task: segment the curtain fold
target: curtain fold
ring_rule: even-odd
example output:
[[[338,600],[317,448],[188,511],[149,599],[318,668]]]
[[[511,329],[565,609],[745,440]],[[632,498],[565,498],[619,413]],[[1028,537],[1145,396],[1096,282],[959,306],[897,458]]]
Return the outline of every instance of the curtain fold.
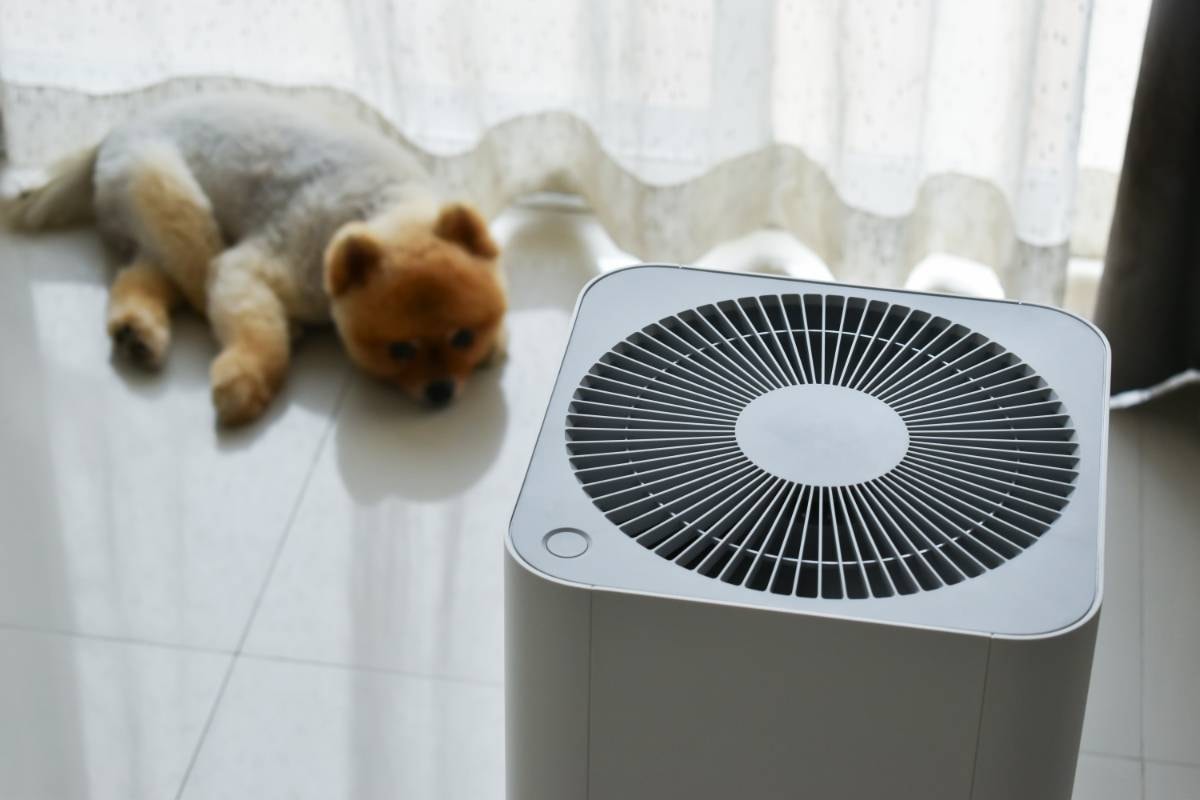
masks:
[[[1196,68],[1196,42],[1200,40],[1200,5],[1190,0],[1155,0],[1150,17],[1121,180],[1095,320],[1108,337],[1112,348],[1114,406],[1136,404],[1182,384],[1200,382],[1200,72]]]
[[[581,193],[621,248],[648,260],[689,262],[719,242],[766,226],[788,229],[824,261],[838,280],[900,286],[926,254],[947,253],[991,266],[1010,297],[1053,303],[1061,298],[1072,234],[1096,249],[1107,227],[1104,177],[1116,169],[1100,163],[1097,195],[1077,201],[1080,153],[1106,154],[1113,148],[1082,129],[1086,102],[1122,122],[1120,91],[1106,96],[1086,79],[1100,55],[1092,47],[1093,16],[1107,33],[1144,0],[956,0],[879,4],[862,0],[565,0],[561,2],[446,0],[245,0],[223,7],[123,0],[13,0],[0,6],[0,105],[7,156],[16,166],[43,164],[100,137],[108,126],[168,98],[233,88],[285,92],[318,99],[366,119],[413,148],[442,180],[493,212],[522,193],[548,189]],[[1127,41],[1099,37],[1109,53],[1128,50]],[[1073,213],[1077,203],[1089,212],[1083,221]]]

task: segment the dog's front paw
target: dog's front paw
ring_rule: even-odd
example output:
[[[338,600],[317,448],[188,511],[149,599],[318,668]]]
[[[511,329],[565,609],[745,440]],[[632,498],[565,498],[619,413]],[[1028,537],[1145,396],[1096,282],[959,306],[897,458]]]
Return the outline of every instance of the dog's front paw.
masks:
[[[128,308],[115,311],[108,317],[107,328],[115,351],[119,356],[144,369],[156,370],[162,367],[168,349],[170,336],[169,320],[143,308]]]
[[[254,361],[243,353],[235,350],[227,350],[219,355],[213,362],[211,371],[212,396],[219,423],[224,426],[236,426],[248,423],[259,417],[270,402],[275,392],[273,385]]]

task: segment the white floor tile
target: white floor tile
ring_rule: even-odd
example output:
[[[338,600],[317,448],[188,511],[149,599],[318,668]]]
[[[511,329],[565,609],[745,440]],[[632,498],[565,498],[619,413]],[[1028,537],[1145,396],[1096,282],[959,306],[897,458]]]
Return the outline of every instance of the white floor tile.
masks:
[[[437,414],[392,405],[388,392],[365,380],[355,380],[345,400],[333,437],[322,453],[247,642],[247,652],[498,682],[502,679],[502,542],[567,332],[565,310],[517,310],[510,318],[513,357],[498,369],[482,372],[453,406]]]
[[[175,796],[215,700],[231,656],[0,629],[0,797],[12,800],[162,800]]]
[[[1110,427],[1104,597],[1082,742],[1083,749],[1140,759],[1142,746],[1141,654],[1142,616],[1140,497],[1140,465],[1139,414],[1130,412],[1113,413]]]
[[[1142,800],[1142,768],[1141,761],[1088,754],[1082,754],[1077,769],[1073,800]]]
[[[1146,764],[1145,785],[1145,800],[1197,800],[1200,796],[1200,766],[1191,766],[1150,762]]]
[[[1143,499],[1145,636],[1144,669],[1145,693],[1145,758],[1200,765],[1200,559],[1200,496],[1196,465],[1200,463],[1200,391],[1180,391],[1148,408],[1142,424],[1143,455],[1142,484]]]
[[[279,798],[327,800],[331,798],[429,800],[498,800],[503,797],[503,702],[500,688],[395,675],[243,658],[239,660],[184,792],[184,800],[227,798]]]
[[[187,797],[389,797],[484,800],[501,796],[502,540],[580,288],[595,272],[629,262],[590,216],[515,209],[496,220],[512,285],[512,356],[503,367],[480,375],[458,404],[439,415],[418,411],[350,368],[332,336],[318,336],[301,345],[288,392],[264,424],[234,436],[215,433],[205,377],[213,346],[202,322],[183,319],[167,371],[145,377],[111,364],[102,325],[107,275],[95,237],[87,232],[19,240],[0,234],[0,316],[8,325],[0,346],[5,382],[0,404],[0,623],[226,649],[237,643],[280,543],[284,544],[246,643],[251,656],[238,663],[187,786]],[[1194,394],[1113,419],[1105,598],[1075,800],[1140,799],[1142,770],[1140,754],[1200,764],[1200,498],[1194,477],[1200,461],[1200,404]],[[228,662],[222,655],[0,630],[0,799],[174,797]],[[1200,800],[1200,782],[1187,767],[1149,763],[1145,775],[1147,800]],[[368,667],[396,673],[294,663],[286,658]],[[348,380],[344,404],[330,431],[330,416]]]
[[[233,434],[216,433],[206,375],[214,349],[204,324],[195,318],[181,318],[167,369],[151,377],[112,363],[103,324],[107,277],[102,253],[93,235],[82,233],[0,241],[5,262],[0,274],[0,313],[7,326],[0,348],[6,379],[0,402],[0,506],[5,509],[5,535],[0,538],[0,623],[217,648],[233,648],[244,629],[271,559],[323,435],[348,368],[331,336],[321,336],[300,345],[287,391],[263,423]]]

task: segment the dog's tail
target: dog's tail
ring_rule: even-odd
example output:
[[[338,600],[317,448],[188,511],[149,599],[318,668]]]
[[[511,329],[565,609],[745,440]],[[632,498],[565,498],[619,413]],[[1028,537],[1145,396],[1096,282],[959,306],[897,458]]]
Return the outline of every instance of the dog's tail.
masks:
[[[70,226],[89,221],[93,218],[93,173],[98,150],[98,145],[64,159],[52,168],[49,180],[40,187],[23,192],[5,204],[0,215],[12,229],[29,231]]]

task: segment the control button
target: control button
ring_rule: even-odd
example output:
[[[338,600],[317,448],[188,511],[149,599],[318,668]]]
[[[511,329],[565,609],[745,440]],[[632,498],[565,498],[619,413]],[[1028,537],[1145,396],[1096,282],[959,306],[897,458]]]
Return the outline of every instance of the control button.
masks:
[[[590,541],[586,534],[576,529],[564,528],[549,532],[544,539],[544,545],[550,553],[560,558],[568,559],[578,557],[587,551]]]

